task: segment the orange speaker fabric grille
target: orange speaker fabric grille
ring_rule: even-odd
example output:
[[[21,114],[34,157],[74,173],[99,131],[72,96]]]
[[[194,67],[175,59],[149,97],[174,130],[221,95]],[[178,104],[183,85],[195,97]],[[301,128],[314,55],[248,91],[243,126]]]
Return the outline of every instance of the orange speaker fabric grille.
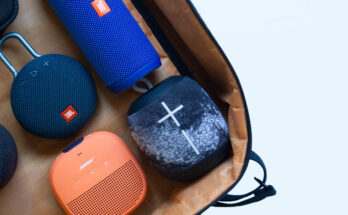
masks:
[[[116,215],[123,214],[136,205],[144,189],[144,183],[140,174],[132,161],[128,161],[128,162],[94,186],[67,204],[67,205],[74,215],[90,215],[94,214],[107,215]]]

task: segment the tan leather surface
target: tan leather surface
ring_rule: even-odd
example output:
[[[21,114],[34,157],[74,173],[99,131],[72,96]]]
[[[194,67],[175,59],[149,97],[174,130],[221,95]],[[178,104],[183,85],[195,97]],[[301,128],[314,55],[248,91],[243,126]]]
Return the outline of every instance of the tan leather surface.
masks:
[[[113,132],[120,136],[128,145],[135,154],[146,173],[149,184],[149,191],[145,201],[133,214],[192,214],[200,210],[216,198],[231,185],[238,178],[243,164],[247,146],[247,134],[245,112],[238,87],[229,68],[214,44],[197,21],[185,0],[168,1],[162,0],[155,1],[178,33],[178,37],[187,47],[195,59],[196,69],[193,73],[203,86],[207,86],[208,92],[217,94],[212,96],[221,99],[224,112],[228,119],[234,153],[234,157],[226,161],[203,178],[193,183],[179,183],[168,180],[160,176],[151,166],[140,152],[132,138],[127,127],[126,117],[129,106],[140,95],[131,90],[116,95],[106,88],[52,10],[46,0],[19,0],[20,7],[17,19],[8,27],[7,32],[20,32],[27,40],[40,54],[59,53],[73,57],[81,62],[89,69],[97,85],[99,99],[96,112],[89,124],[77,136],[63,140],[47,140],[32,135],[23,129],[16,120],[12,112],[10,102],[10,91],[13,79],[11,74],[4,65],[0,62],[0,121],[11,133],[16,141],[19,153],[19,158],[17,170],[13,178],[7,186],[0,191],[0,214],[51,214],[64,214],[54,197],[49,185],[48,174],[50,166],[61,150],[78,138],[93,132],[103,130]],[[179,74],[177,70],[159,44],[139,14],[129,0],[124,0],[132,13],[161,56],[162,67],[153,72],[149,76],[153,82],[157,83],[169,76]],[[2,47],[5,53],[18,70],[32,58],[16,40],[10,40]]]

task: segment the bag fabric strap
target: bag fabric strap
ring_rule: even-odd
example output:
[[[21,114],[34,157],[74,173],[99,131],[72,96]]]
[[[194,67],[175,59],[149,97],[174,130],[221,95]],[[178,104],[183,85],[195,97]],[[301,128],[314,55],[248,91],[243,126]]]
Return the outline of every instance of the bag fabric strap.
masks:
[[[224,196],[221,200],[214,205],[216,207],[233,207],[246,205],[260,201],[268,197],[270,197],[276,195],[276,191],[274,187],[271,185],[267,185],[265,184],[267,179],[267,172],[266,167],[264,163],[260,157],[254,152],[252,151],[250,155],[249,156],[250,160],[252,160],[259,164],[262,168],[264,173],[263,180],[261,180],[255,177],[254,179],[260,184],[257,188],[250,192],[242,195],[228,195]],[[232,203],[251,196],[253,195],[255,195],[254,196],[245,200],[236,203]]]

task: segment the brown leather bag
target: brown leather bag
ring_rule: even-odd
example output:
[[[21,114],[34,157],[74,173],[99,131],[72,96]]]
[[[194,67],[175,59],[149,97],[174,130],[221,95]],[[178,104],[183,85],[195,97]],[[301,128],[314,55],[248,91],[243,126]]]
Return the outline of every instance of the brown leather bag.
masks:
[[[240,83],[233,68],[192,5],[190,1],[184,0],[123,0],[160,55],[162,63],[161,67],[150,74],[149,77],[155,85],[170,76],[180,74],[193,76],[204,88],[210,95],[219,107],[229,124],[230,136],[233,152],[229,158],[199,180],[189,183],[174,182],[160,176],[152,167],[138,148],[131,136],[126,123],[127,111],[131,103],[137,99],[140,95],[132,90],[128,90],[119,95],[114,94],[105,87],[49,5],[47,1],[29,0],[20,0],[21,9],[15,22],[9,26],[6,32],[20,32],[39,53],[60,53],[73,57],[81,62],[90,70],[97,84],[99,101],[95,115],[89,123],[76,137],[63,140],[47,140],[32,135],[23,129],[15,119],[10,104],[10,89],[12,82],[12,77],[3,64],[0,64],[0,122],[11,132],[18,146],[19,156],[17,171],[11,181],[0,193],[0,214],[65,214],[56,201],[49,185],[49,167],[60,152],[77,138],[99,130],[104,130],[116,133],[128,144],[142,165],[148,178],[149,187],[146,199],[134,214],[174,215],[181,214],[199,214],[211,206],[236,206],[254,202],[275,194],[273,187],[265,185],[266,179],[265,167],[259,156],[252,152],[251,139],[251,129],[247,106]],[[245,171],[250,160],[258,162],[264,170],[264,180],[256,179],[260,185],[253,191],[244,195],[234,196],[226,194],[239,182]],[[16,67],[23,65],[31,59],[27,54],[16,50],[16,41],[8,41],[3,48]],[[233,204],[235,200],[254,195],[244,202]]]

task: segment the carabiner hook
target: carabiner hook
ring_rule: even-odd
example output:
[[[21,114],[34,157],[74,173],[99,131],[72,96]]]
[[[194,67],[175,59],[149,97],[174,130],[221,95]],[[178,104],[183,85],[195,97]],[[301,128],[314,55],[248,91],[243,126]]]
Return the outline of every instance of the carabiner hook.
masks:
[[[151,88],[152,90],[153,86],[151,82],[151,81],[146,78],[143,78],[141,79],[132,87],[134,91],[135,90],[136,92],[143,93],[147,93]],[[136,85],[141,82],[145,83],[148,88],[149,89],[142,88]]]
[[[34,58],[38,58],[42,56],[43,55],[38,54],[30,45],[20,34],[16,33],[9,33],[2,37],[0,41],[0,58],[6,66],[12,73],[15,78],[18,74],[18,73],[11,63],[9,61],[4,55],[2,52],[2,46],[5,41],[10,38],[14,38],[18,39],[27,50]]]

